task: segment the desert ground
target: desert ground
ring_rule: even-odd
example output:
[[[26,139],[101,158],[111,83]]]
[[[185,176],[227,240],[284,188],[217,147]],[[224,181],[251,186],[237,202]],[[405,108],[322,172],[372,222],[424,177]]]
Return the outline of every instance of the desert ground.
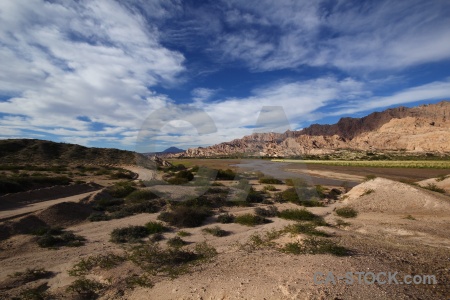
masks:
[[[241,168],[236,160],[188,160],[183,162],[188,169],[201,163],[211,168],[250,172],[248,183],[264,201],[229,203],[240,194],[239,182],[234,180],[216,180],[215,185],[205,189],[199,186],[158,184],[147,186],[144,181],[155,179],[162,181],[166,173],[135,166],[120,166],[133,173],[127,180],[135,191],[150,191],[160,197],[147,200],[159,208],[157,212],[134,212],[124,216],[114,217],[118,210],[96,211],[98,205],[119,200],[110,192],[123,181],[93,174],[82,177],[86,181],[91,181],[104,187],[91,192],[36,202],[26,202],[14,207],[0,210],[1,230],[8,233],[0,236],[0,299],[279,299],[447,299],[450,294],[450,170],[340,167],[335,166],[283,164],[282,171],[290,173],[290,179],[305,174],[313,181],[308,188],[323,194],[314,206],[281,197],[293,188],[284,182],[262,183],[253,170]],[[348,272],[397,272],[399,281],[406,275],[435,275],[436,284],[392,284],[336,281],[317,283],[313,276],[318,272],[343,276]],[[176,210],[186,201],[198,208],[195,198],[229,204],[211,206],[211,212],[199,226],[185,226],[162,219],[159,215]],[[45,225],[47,229],[60,227],[84,239],[82,243],[41,248],[36,230]],[[112,231],[130,226],[143,226],[150,222],[164,225],[164,231],[119,243],[113,241]],[[239,216],[259,214],[265,222],[244,225],[237,222]],[[316,177],[331,182],[352,182],[352,186],[328,184],[314,188]],[[286,211],[309,211],[309,219],[288,217]],[[124,208],[143,204],[124,195]],[[220,222],[220,216],[233,214],[235,222]],[[106,220],[94,220],[91,215],[111,216]],[[348,207],[356,216],[337,212]],[[216,226],[223,230],[216,236],[211,233]],[[175,246],[170,243],[181,239],[184,244]]]

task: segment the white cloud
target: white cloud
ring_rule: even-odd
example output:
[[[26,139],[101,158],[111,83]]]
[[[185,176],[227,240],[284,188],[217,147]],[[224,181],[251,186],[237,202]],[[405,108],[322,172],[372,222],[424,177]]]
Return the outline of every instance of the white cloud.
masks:
[[[0,76],[0,95],[13,97],[6,101],[0,102],[0,112],[8,114],[0,119],[0,127],[14,126],[15,130],[31,130],[60,135],[69,140],[74,136],[85,142],[100,139],[119,139],[115,135],[138,129],[145,117],[155,109],[173,102],[164,95],[155,94],[148,87],[163,84],[176,82],[178,77],[184,70],[184,57],[181,53],[165,49],[159,42],[160,36],[157,28],[151,26],[139,14],[128,9],[114,1],[83,1],[71,2],[59,1],[51,2],[39,0],[8,0],[0,2],[0,62],[2,69]],[[77,118],[86,117],[97,123],[91,124]]]
[[[230,16],[251,16],[250,20],[265,20],[259,31],[244,17],[240,21],[235,17],[231,18],[234,29],[231,33],[225,33],[217,40],[219,50],[223,55],[221,59],[240,60],[254,70],[261,71],[297,68],[302,65],[317,66],[333,66],[346,71],[362,73],[384,70],[401,69],[416,65],[450,58],[450,43],[448,42],[450,33],[450,3],[445,1],[425,1],[414,0],[406,2],[402,1],[351,2],[345,1],[338,2],[314,1],[259,1],[257,6],[246,1],[230,1],[232,7],[225,20],[229,20]]]
[[[400,91],[388,96],[380,97],[370,97],[366,99],[361,99],[343,104],[338,106],[335,112],[334,112],[329,115],[345,115],[391,106],[412,103],[420,101],[442,100],[449,97],[450,85],[450,77],[443,81],[438,81],[410,88]]]

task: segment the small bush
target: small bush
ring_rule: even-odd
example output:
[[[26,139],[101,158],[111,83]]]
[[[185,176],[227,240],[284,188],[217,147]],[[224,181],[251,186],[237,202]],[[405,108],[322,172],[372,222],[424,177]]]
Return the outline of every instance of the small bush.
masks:
[[[305,209],[287,209],[285,210],[284,210],[279,213],[279,217],[285,219],[299,221],[314,221],[320,218],[320,217],[316,215]]]
[[[330,236],[326,233],[322,231],[316,229],[314,224],[308,223],[296,223],[298,224],[293,224],[285,227],[285,231],[288,232],[292,234],[303,234],[317,236],[325,237],[329,237]]]
[[[336,219],[336,226],[341,227],[349,226],[352,224],[341,219]]]
[[[111,219],[110,217],[103,213],[92,213],[87,219],[92,222],[105,221],[107,221]]]
[[[270,221],[260,216],[251,214],[247,213],[249,214],[245,214],[235,217],[235,221],[234,222],[242,225],[249,226],[253,226],[270,222]]]
[[[146,288],[150,288],[154,286],[153,282],[144,274],[139,276],[137,275],[133,275],[130,277],[126,278],[126,281],[127,287],[133,289],[137,286]]]
[[[259,192],[258,192],[251,187],[249,191],[247,196],[246,201],[250,203],[260,203],[264,200],[264,196]]]
[[[429,190],[432,191],[445,194],[446,193],[445,189],[439,188],[436,184],[430,183],[426,185],[424,188]]]
[[[106,254],[101,254],[96,256],[92,256],[85,259],[85,258],[82,259],[71,268],[68,272],[70,276],[79,276],[86,275],[93,269],[97,267],[104,269],[109,269],[113,268],[117,266],[124,261],[125,261],[125,257],[110,253]]]
[[[184,178],[183,178],[174,177],[169,179],[166,181],[170,184],[175,185],[180,185],[188,183],[189,181],[188,179]]]
[[[278,209],[274,206],[268,206],[267,209],[259,207],[255,208],[254,210],[256,215],[263,217],[276,217],[278,214]]]
[[[142,226],[129,226],[127,227],[114,229],[111,234],[111,242],[116,243],[134,243],[139,242],[142,238],[146,237],[150,234],[148,229],[146,227]]]
[[[275,178],[269,177],[263,177],[259,179],[259,183],[264,184],[282,184],[284,183],[280,180]]]
[[[181,237],[185,237],[193,235],[192,234],[188,232],[181,230],[178,232],[177,231],[177,235]]]
[[[188,243],[182,239],[178,236],[175,237],[171,238],[167,241],[167,245],[171,247],[178,248],[182,247]]]
[[[187,272],[189,264],[202,258],[200,253],[182,249],[179,247],[170,247],[167,249],[161,249],[159,245],[154,243],[136,246],[132,249],[129,256],[132,262],[139,266],[147,272],[153,275],[160,275],[174,277],[180,274]]]
[[[276,191],[278,190],[275,186],[271,185],[266,185],[265,187],[264,185],[264,190],[267,191]]]
[[[50,293],[47,292],[47,291],[49,287],[47,283],[45,283],[33,288],[25,288],[20,294],[20,298],[18,299],[28,300],[36,300],[53,299]],[[17,299],[18,298],[11,298],[13,299]]]
[[[105,286],[99,282],[83,277],[76,280],[65,289],[69,292],[74,292],[78,294],[85,299],[97,299],[98,295],[98,293],[102,291],[103,290]]]
[[[126,197],[126,201],[130,203],[141,203],[146,201],[151,200],[158,198],[159,197],[149,190],[135,190]]]
[[[354,218],[357,216],[358,212],[354,209],[350,207],[346,206],[348,207],[344,207],[337,209],[335,211],[338,216],[346,218]]]
[[[225,213],[220,215],[217,218],[218,222],[225,224],[228,223],[233,223],[235,218],[235,216],[233,214]]]
[[[147,223],[146,222],[145,226],[147,229],[149,234],[161,233],[168,230],[162,223],[158,222],[155,222],[151,221]]]
[[[177,173],[176,173],[175,177],[178,178],[182,178],[188,180],[186,181],[190,181],[193,180],[194,176],[191,171],[186,170],[182,170]]]
[[[55,234],[48,232],[38,238],[37,242],[40,247],[47,248],[56,248],[65,246],[72,247],[78,247],[84,245],[85,238],[78,235],[76,235],[71,232],[62,231]]]
[[[108,193],[113,197],[116,198],[123,198],[127,196],[137,189],[136,188],[132,186],[131,182],[122,181],[122,182],[115,183],[114,185],[107,188]]]
[[[322,239],[312,238],[308,238],[300,242],[296,242],[288,243],[283,247],[282,251],[284,252],[298,255],[299,254],[330,254],[338,256],[345,256],[349,254],[349,250],[341,246],[337,245],[331,241]]]
[[[205,219],[211,215],[211,211],[207,208],[203,207],[193,207],[179,206],[174,208],[171,212],[164,212],[159,215],[157,219],[167,222],[171,225],[177,227],[183,228],[184,227],[196,227],[201,226]]]
[[[218,172],[217,173],[216,178],[218,180],[234,180],[236,176],[236,174],[233,170],[229,169],[224,170],[220,169],[216,171]]]
[[[412,220],[416,220],[416,217],[415,219],[412,215],[408,215],[403,218],[405,219]]]
[[[203,232],[208,233],[212,235],[217,237],[221,237],[225,236],[229,234],[230,233],[226,231],[221,229],[219,226],[215,226],[215,227],[206,228],[202,229]]]

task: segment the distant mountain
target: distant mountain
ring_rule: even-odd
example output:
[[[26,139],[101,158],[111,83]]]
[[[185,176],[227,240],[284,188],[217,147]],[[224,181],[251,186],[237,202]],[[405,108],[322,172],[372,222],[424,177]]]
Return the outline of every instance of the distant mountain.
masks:
[[[178,153],[185,152],[185,150],[175,147],[170,147],[161,152],[164,153]]]
[[[74,144],[62,143],[58,143],[49,141],[33,139],[8,139],[4,140],[0,140],[0,163],[3,164],[91,164],[106,165],[125,165],[136,164],[138,159],[140,164],[155,164],[152,161],[143,155],[134,152],[116,149],[104,148],[90,148]]]
[[[437,104],[423,105],[411,108],[403,107],[392,108],[381,112],[374,112],[363,118],[342,118],[336,124],[328,125],[314,124],[300,131],[288,131],[284,133],[257,133],[227,142],[207,147],[192,148],[183,153],[172,155],[176,157],[227,157],[241,155],[276,157],[290,157],[294,156],[330,154],[343,149],[363,151],[403,151],[421,153],[429,152],[450,153],[450,101],[443,101]]]

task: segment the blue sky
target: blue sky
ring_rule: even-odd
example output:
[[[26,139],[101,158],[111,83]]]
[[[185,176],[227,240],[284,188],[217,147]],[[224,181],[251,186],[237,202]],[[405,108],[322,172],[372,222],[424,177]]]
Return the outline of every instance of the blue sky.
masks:
[[[357,117],[398,105],[410,106],[450,99],[450,2],[443,0],[419,1],[315,1],[303,0],[219,1],[143,0],[121,1],[77,1],[3,0],[0,5],[0,138],[37,138],[101,147],[111,147],[134,150],[138,139],[149,143],[149,150],[161,150],[171,146],[185,148],[209,145],[238,138],[253,133],[261,109],[265,106],[281,106],[286,114],[275,114],[265,129],[279,131],[286,130],[285,117],[290,129],[301,129],[313,123],[334,123],[341,117]]]

